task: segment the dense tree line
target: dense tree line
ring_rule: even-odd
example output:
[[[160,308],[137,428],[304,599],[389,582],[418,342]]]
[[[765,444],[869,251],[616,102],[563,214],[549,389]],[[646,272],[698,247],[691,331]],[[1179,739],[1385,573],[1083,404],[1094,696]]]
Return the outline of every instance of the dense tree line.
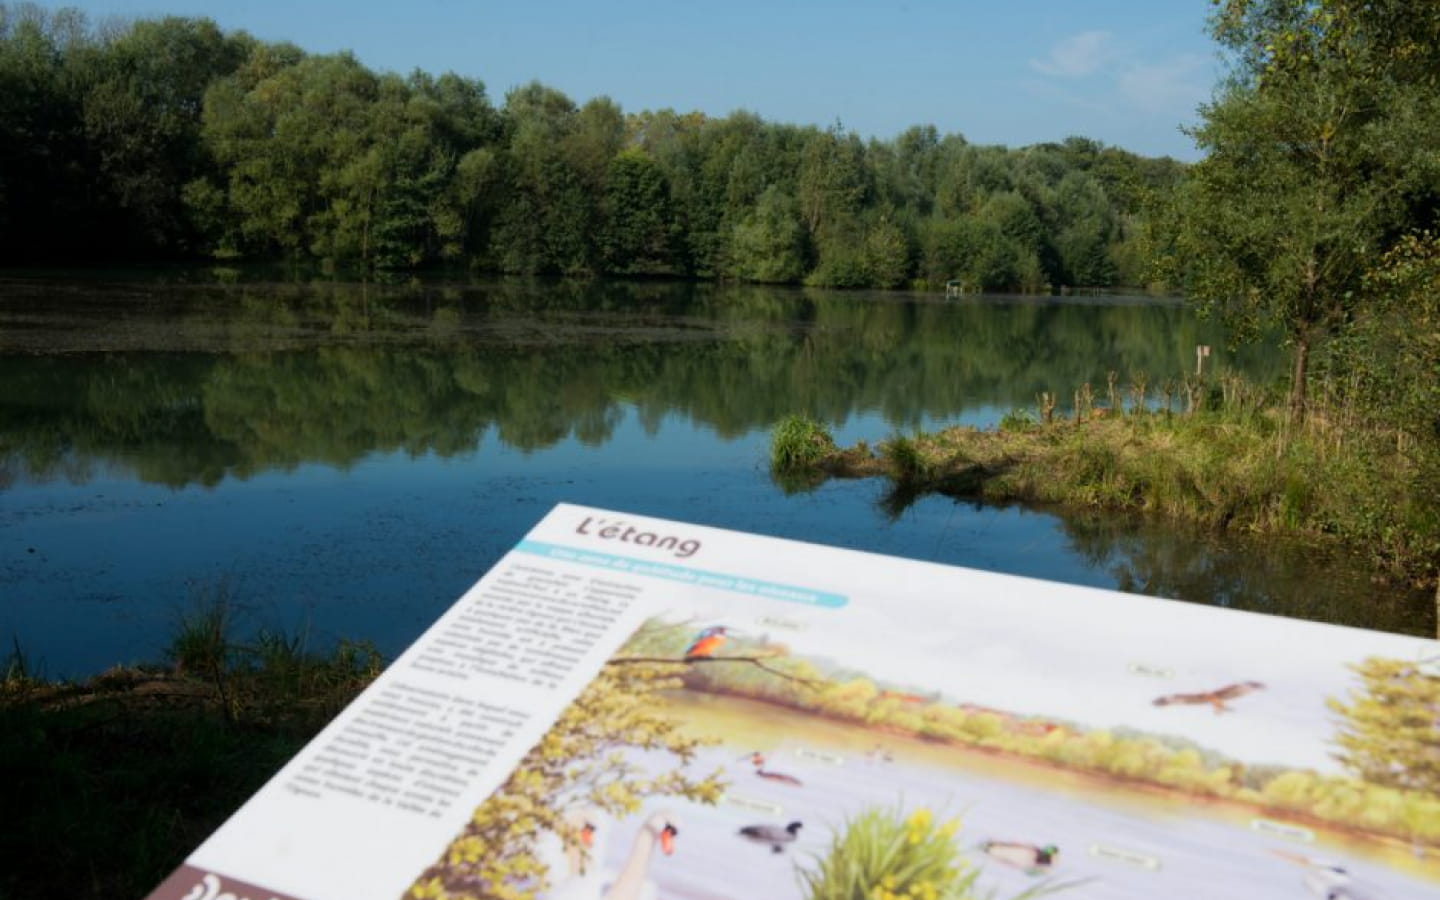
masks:
[[[79,13],[0,5],[0,259],[11,262],[172,257],[291,258],[380,268],[452,262],[517,273],[656,275],[878,287],[960,279],[972,290],[1144,284],[1150,252],[1147,201],[1170,194],[1184,167],[1170,159],[1149,159],[1081,138],[1017,149],[975,145],[930,126],[914,126],[891,141],[865,140],[838,124],[826,129],[771,123],[743,111],[720,118],[664,110],[627,114],[605,97],[579,104],[538,82],[514,89],[497,108],[480,82],[455,75],[374,73],[349,54],[321,55],[220,30],[209,20],[171,17],[93,30]]]

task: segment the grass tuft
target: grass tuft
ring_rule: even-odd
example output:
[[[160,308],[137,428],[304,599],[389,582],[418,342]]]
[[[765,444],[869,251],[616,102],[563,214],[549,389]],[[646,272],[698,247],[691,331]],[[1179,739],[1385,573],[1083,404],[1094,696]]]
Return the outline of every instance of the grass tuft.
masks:
[[[837,449],[832,437],[820,423],[803,416],[791,415],[779,421],[772,430],[770,459],[772,471],[778,473],[793,473],[814,470]]]
[[[174,669],[114,669],[83,683],[46,683],[35,680],[32,666],[17,645],[5,663],[0,702],[0,766],[7,774],[6,811],[25,827],[0,830],[0,858],[18,862],[0,869],[0,897],[60,896],[86,898],[144,895],[381,672],[383,660],[371,644],[342,641],[327,652],[311,647],[308,634],[261,630],[248,642],[238,636],[243,607],[227,581],[197,589],[191,610],[181,616],[168,650]]]
[[[976,882],[981,871],[963,856],[955,840],[959,827],[958,818],[938,823],[928,807],[921,807],[906,815],[902,810],[871,807],[843,824],[835,833],[827,850],[818,860],[818,866],[800,871],[801,887],[807,900],[979,900]],[[1036,897],[1072,886],[1046,881],[1016,896],[1014,900]]]

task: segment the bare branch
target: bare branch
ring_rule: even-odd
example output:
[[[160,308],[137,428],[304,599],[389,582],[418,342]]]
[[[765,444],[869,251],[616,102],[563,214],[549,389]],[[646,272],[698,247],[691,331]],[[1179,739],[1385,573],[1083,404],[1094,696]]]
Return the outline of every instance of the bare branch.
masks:
[[[776,657],[752,656],[730,656],[728,657],[700,657],[681,659],[661,657],[628,657],[609,660],[605,665],[638,664],[656,664],[687,665],[724,662],[747,663],[778,677],[805,685],[815,689],[824,682],[798,676],[766,665],[766,661]]]

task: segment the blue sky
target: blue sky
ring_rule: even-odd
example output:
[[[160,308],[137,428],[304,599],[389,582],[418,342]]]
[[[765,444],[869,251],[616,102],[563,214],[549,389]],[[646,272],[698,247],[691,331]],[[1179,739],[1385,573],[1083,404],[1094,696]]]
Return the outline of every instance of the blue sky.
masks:
[[[1193,144],[1178,130],[1209,97],[1222,67],[1205,30],[1209,0],[874,0],[870,2],[820,2],[816,0],[737,0],[721,3],[674,0],[529,0],[523,3],[480,0],[249,0],[240,3],[195,0],[46,0],[44,6],[79,6],[94,20],[170,13],[209,16],[228,29],[242,28],[266,40],[289,40],[312,52],[352,51],[372,69],[452,71],[482,80],[497,106],[509,89],[537,78],[579,101],[606,94],[630,111],[668,107],[717,115],[744,108],[776,121],[827,125],[837,120],[865,136],[892,137],[910,124],[928,123],[976,142],[1016,146],[1080,134],[1141,153],[1195,159]]]

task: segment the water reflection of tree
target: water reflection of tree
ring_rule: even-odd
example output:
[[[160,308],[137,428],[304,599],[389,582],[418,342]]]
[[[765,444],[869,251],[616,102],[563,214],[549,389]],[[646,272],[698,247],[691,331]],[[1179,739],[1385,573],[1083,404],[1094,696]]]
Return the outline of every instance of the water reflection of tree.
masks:
[[[1428,636],[1433,633],[1433,622],[1418,620],[1414,593],[1395,586],[1315,592],[1316,583],[1336,584],[1356,578],[1365,568],[1334,554],[1326,556],[1313,547],[1269,537],[1248,542],[1242,537],[1228,534],[1223,542],[1212,535],[1175,523],[1060,513],[1058,518],[1073,551],[1093,567],[1110,573],[1118,590],[1288,617]]]
[[[1107,370],[1179,373],[1195,342],[1216,340],[1176,306],[904,302],[888,296],[656,283],[503,282],[475,285],[362,286],[322,282],[313,284],[202,286],[173,285],[127,298],[121,345],[135,352],[0,359],[7,391],[0,405],[0,453],[33,475],[57,474],[78,457],[125,464],[142,478],[169,484],[202,483],[310,461],[344,466],[376,451],[453,454],[471,450],[488,430],[506,445],[532,452],[571,437],[594,446],[608,441],[629,405],[650,430],[676,414],[732,439],[797,411],[836,424],[861,411],[880,411],[898,428],[982,406],[1028,406],[1042,388],[1062,392],[1085,381],[1103,382]],[[113,318],[97,314],[93,323],[75,322],[74,347],[86,348],[86,329],[106,330]]]

